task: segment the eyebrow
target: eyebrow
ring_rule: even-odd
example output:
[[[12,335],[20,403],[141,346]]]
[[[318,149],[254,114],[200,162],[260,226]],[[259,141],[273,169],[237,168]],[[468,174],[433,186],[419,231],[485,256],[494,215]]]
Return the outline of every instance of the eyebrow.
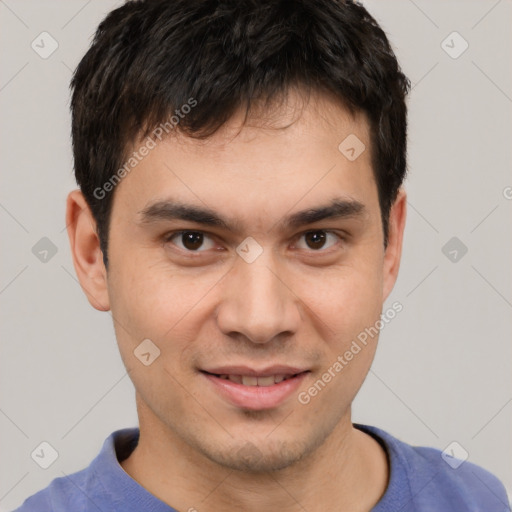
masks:
[[[172,199],[167,199],[151,204],[139,212],[141,225],[161,221],[179,220],[188,221],[207,226],[222,228],[237,234],[242,231],[241,223],[237,220],[226,219],[211,209],[183,203]],[[363,203],[353,199],[333,198],[330,203],[296,212],[287,216],[282,220],[278,222],[278,226],[283,230],[296,228],[328,219],[338,219],[362,217],[366,213],[366,209]]]

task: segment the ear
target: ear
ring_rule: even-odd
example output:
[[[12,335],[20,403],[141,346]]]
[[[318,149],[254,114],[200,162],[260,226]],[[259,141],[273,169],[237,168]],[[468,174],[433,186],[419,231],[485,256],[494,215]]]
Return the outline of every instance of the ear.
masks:
[[[407,197],[404,189],[400,189],[396,199],[390,211],[388,227],[388,244],[384,254],[383,281],[383,301],[385,301],[391,292],[397,279],[401,258],[403,237],[406,219],[406,202]]]
[[[66,215],[66,224],[74,266],[81,286],[91,305],[99,311],[108,311],[110,307],[107,283],[107,272],[103,260],[103,254],[101,250],[94,217],[83,195],[80,190],[74,190],[67,196]]]

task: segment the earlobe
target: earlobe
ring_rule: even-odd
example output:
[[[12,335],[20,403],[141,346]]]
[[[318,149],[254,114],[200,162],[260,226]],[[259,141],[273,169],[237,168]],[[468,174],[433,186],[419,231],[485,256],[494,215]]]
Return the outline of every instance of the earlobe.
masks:
[[[405,190],[401,188],[398,193],[397,197],[390,211],[388,227],[388,245],[385,251],[383,273],[383,301],[385,301],[391,292],[397,279],[401,258],[403,238],[406,220],[406,210],[407,198]]]
[[[107,283],[107,275],[99,240],[96,230],[96,223],[88,204],[80,190],[74,190],[67,196],[66,215],[66,223],[73,261],[79,282],[91,305],[96,309],[102,311],[108,311],[110,307]]]

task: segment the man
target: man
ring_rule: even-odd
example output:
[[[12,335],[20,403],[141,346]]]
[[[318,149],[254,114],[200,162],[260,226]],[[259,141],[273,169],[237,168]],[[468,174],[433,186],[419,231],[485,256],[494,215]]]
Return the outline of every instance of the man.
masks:
[[[92,306],[101,311],[111,310],[121,356],[135,387],[140,428],[114,431],[88,469],[55,481],[21,505],[20,511],[316,511],[509,510],[503,486],[492,474],[466,461],[455,469],[444,462],[438,449],[411,447],[378,428],[351,423],[351,405],[367,374],[375,354],[378,331],[387,317],[401,310],[397,302],[383,315],[383,306],[398,276],[406,214],[406,194],[402,186],[406,171],[406,95],[409,88],[383,31],[361,5],[346,1],[141,0],[129,2],[110,13],[100,25],[90,50],[81,61],[72,80],[73,147],[79,189],[68,195],[67,225],[76,273]]]

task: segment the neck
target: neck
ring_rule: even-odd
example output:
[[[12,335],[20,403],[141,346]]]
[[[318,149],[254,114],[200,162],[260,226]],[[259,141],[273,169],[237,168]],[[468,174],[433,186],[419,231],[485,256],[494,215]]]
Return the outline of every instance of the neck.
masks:
[[[209,512],[221,510],[228,512],[243,510],[249,512],[264,510],[284,512],[334,510],[356,512],[370,511],[385,492],[389,476],[387,454],[376,440],[352,426],[349,410],[325,442],[312,453],[296,463],[281,470],[264,473],[243,472],[224,467],[210,460],[163,426],[154,416],[139,411],[140,425],[139,442],[133,453],[120,464],[128,474],[157,498],[178,510]]]

